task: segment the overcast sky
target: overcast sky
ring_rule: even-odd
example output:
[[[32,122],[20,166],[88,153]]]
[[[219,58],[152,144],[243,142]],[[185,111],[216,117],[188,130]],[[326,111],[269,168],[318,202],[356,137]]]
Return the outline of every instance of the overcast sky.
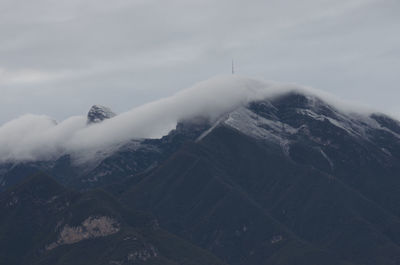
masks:
[[[85,114],[92,104],[102,104],[110,107],[117,113],[156,99],[168,96],[197,82],[221,74],[229,74],[231,70],[231,59],[235,60],[236,72],[243,75],[284,82],[292,82],[313,87],[330,92],[342,98],[370,106],[400,116],[400,0],[195,0],[24,0],[0,0],[0,124],[26,113],[46,114],[60,120],[73,115]]]

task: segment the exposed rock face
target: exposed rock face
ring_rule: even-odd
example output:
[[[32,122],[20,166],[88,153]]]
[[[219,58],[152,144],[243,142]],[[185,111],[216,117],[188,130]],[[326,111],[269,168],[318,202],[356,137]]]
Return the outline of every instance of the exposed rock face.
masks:
[[[106,119],[109,119],[117,115],[109,108],[104,106],[98,105],[93,105],[89,111],[87,117],[87,123],[90,124],[94,123],[98,123]]]
[[[57,241],[52,243],[46,247],[46,250],[50,250],[62,245],[73,244],[81,241],[87,239],[108,236],[116,233],[120,231],[120,226],[118,222],[114,219],[106,216],[96,217],[91,216],[82,222],[81,226],[73,227],[66,225],[62,228]]]

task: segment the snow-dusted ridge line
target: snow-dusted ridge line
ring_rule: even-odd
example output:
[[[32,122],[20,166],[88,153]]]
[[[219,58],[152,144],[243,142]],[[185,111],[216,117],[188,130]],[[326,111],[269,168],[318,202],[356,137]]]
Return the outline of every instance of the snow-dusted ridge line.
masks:
[[[308,130],[308,127],[304,124],[298,127],[293,127],[279,119],[273,113],[276,108],[268,99],[264,101],[255,103],[259,105],[267,104],[272,113],[266,113],[268,117],[264,117],[253,111],[250,106],[240,107],[230,113],[226,117],[223,121],[220,121],[218,125],[227,126],[253,138],[278,144],[284,153],[288,154],[288,147],[291,141],[290,137],[305,129]],[[307,116],[320,122],[328,122],[334,126],[346,132],[347,135],[373,143],[376,140],[371,132],[376,132],[377,130],[384,131],[391,134],[400,140],[400,135],[387,127],[383,126],[378,122],[372,116],[353,112],[349,113],[342,112],[316,98],[317,97],[306,97],[308,101],[306,106],[294,108],[294,111],[301,115]],[[324,157],[330,164],[332,168],[333,165],[328,156],[321,150]],[[308,132],[308,137],[319,143],[320,139],[314,137]],[[329,110],[330,115],[316,114],[322,112]],[[380,118],[390,118],[390,117],[380,114]],[[400,129],[400,124],[395,120],[391,121],[396,122]],[[212,129],[217,128],[215,124]],[[320,109],[322,106],[324,110]]]
[[[223,123],[245,134],[258,139],[273,141],[281,143],[285,142],[285,134],[293,134],[297,132],[297,129],[291,127],[278,121],[270,120],[257,115],[245,107],[241,107],[236,110],[230,113],[227,119]]]
[[[291,84],[283,84],[275,82],[268,82],[246,77],[232,75],[215,77],[199,83],[172,96],[148,103],[104,121],[87,126],[85,116],[71,117],[57,124],[48,116],[27,114],[4,124],[0,127],[0,162],[9,161],[21,161],[53,159],[58,156],[67,153],[71,154],[84,152],[96,154],[105,150],[113,150],[112,146],[120,145],[132,139],[149,138],[159,138],[175,128],[177,121],[188,119],[198,116],[208,117],[211,121],[215,121],[224,114],[229,113],[242,106],[246,106],[249,102],[276,97],[283,94],[294,91],[313,97],[318,97],[344,112],[356,112],[364,115],[372,112],[364,108],[355,107],[351,104],[344,103],[328,93],[314,89]]]

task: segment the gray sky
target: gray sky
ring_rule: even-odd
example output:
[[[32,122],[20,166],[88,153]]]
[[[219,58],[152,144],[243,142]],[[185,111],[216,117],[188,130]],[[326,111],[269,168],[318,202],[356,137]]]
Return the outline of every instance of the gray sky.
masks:
[[[231,59],[235,58],[237,73],[264,79],[307,85],[330,92],[338,96],[400,116],[400,74],[400,1],[396,0],[220,0],[130,0],[0,0],[0,124],[26,113],[46,114],[60,120],[72,115],[85,114],[92,104],[102,104],[110,107],[117,113],[156,99],[168,96],[199,81],[230,72]]]

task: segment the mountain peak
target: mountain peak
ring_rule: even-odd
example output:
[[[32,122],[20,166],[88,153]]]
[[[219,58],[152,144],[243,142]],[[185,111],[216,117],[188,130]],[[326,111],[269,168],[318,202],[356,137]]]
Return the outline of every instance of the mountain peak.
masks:
[[[93,105],[89,111],[87,117],[87,123],[89,124],[102,122],[103,120],[112,118],[113,117],[117,115],[109,108],[101,105]]]

